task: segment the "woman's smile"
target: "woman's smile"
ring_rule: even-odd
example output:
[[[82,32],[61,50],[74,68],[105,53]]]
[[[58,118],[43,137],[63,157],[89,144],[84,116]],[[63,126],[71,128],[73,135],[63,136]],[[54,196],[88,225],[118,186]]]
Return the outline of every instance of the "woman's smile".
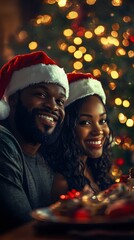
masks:
[[[88,157],[97,158],[101,156],[103,151],[103,146],[107,136],[109,135],[109,128],[107,122],[107,117],[106,112],[101,100],[96,96],[90,96],[85,99],[85,100],[81,106],[79,112],[79,116],[77,120],[75,131],[76,135],[76,140],[80,147],[84,155],[87,155]]]

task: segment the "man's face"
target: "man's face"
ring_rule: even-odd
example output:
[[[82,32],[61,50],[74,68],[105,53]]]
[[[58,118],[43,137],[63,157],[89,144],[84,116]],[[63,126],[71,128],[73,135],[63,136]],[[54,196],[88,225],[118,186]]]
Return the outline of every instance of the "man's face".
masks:
[[[16,106],[15,119],[17,129],[24,140],[30,143],[35,143],[50,142],[54,141],[58,134],[60,130],[65,115],[64,108],[64,104],[66,100],[65,94],[65,90],[60,86],[53,84],[40,83],[40,84],[33,85],[24,89],[24,90],[20,92],[19,98]]]

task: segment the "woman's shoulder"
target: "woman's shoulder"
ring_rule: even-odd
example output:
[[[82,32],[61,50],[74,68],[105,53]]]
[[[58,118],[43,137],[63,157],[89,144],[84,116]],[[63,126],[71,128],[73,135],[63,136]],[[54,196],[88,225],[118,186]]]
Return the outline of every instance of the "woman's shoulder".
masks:
[[[52,198],[53,202],[57,201],[59,199],[60,195],[65,194],[68,192],[68,185],[67,181],[63,175],[59,173],[55,173],[53,181],[52,192]]]
[[[66,190],[68,190],[68,186],[67,181],[63,175],[59,173],[55,173],[54,177],[55,185],[59,186],[60,184],[60,188],[61,187]]]

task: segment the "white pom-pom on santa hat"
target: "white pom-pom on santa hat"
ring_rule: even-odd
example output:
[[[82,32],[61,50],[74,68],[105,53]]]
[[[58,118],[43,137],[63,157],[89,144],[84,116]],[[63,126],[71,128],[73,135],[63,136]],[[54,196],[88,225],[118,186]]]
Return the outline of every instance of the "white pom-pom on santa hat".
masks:
[[[60,68],[45,52],[41,51],[37,51],[37,52],[28,53],[28,54],[17,55],[3,66],[0,71],[0,120],[5,119],[9,115],[10,109],[8,105],[8,101],[3,99],[8,99],[9,96],[13,94],[17,91],[25,88],[29,86],[29,85],[36,84],[41,82],[50,83],[56,84],[62,86],[65,90],[66,98],[68,98],[69,92],[69,86],[67,76],[63,68]]]
[[[0,120],[7,118],[9,114],[10,110],[10,109],[9,105],[6,101],[2,100],[0,102]]]
[[[67,106],[74,102],[75,101],[82,98],[87,96],[96,94],[97,95],[101,98],[103,103],[105,104],[106,102],[106,96],[102,86],[101,82],[95,78],[92,74],[88,73],[68,73],[67,76],[68,76],[69,86],[69,97],[65,105]]]

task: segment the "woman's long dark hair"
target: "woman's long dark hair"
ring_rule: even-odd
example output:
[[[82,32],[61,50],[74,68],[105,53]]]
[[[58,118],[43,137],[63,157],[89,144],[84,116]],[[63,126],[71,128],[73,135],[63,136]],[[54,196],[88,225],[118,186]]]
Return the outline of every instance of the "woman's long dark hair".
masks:
[[[90,185],[89,181],[84,175],[84,168],[83,164],[80,160],[81,153],[80,148],[76,143],[75,138],[75,125],[78,118],[80,108],[83,102],[84,98],[78,100],[66,107],[65,112],[65,118],[62,130],[56,143],[48,147],[47,146],[46,154],[49,164],[56,171],[62,174],[66,178],[70,190],[74,188],[78,190],[82,190],[84,186],[88,183]],[[88,158],[87,163],[91,170],[95,181],[98,185],[101,191],[107,188],[113,183],[111,178],[109,176],[109,172],[112,164],[111,159],[111,151],[112,133],[110,128],[110,133],[104,144],[102,157],[95,159]]]

